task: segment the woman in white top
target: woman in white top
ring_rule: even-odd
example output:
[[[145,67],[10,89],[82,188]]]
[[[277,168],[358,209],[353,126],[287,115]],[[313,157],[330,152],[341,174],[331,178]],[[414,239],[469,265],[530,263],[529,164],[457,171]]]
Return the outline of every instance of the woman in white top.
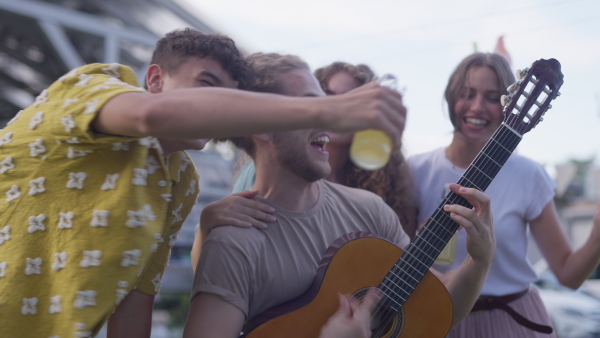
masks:
[[[544,257],[561,284],[573,288],[578,288],[600,263],[600,211],[594,217],[594,226],[588,241],[578,251],[573,251],[562,231],[553,200],[555,184],[540,165],[522,156],[513,153],[486,191],[493,202],[492,207],[497,244],[496,254],[487,280],[482,290],[482,295],[469,316],[449,333],[448,337],[553,337],[545,333],[552,325],[536,290],[528,286],[538,278],[527,258],[528,235],[533,235]],[[454,127],[453,139],[447,147],[410,157],[408,160],[416,187],[419,207],[418,224],[424,222],[433,212],[445,196],[447,184],[456,182],[503,121],[503,114],[500,98],[515,80],[507,61],[498,54],[476,53],[464,58],[450,77],[445,93],[450,119]],[[459,265],[466,256],[464,229],[457,232],[456,256],[454,263],[445,266],[436,264],[435,269],[443,272]]]

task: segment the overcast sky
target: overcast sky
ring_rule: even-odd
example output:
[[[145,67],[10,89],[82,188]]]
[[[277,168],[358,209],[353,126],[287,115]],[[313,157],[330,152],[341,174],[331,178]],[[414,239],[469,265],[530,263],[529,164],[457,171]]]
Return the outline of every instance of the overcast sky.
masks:
[[[441,99],[448,77],[459,62],[476,48],[480,51],[493,51],[497,38],[504,34],[506,47],[511,55],[513,68],[523,68],[540,58],[555,58],[561,62],[565,81],[560,96],[539,126],[524,136],[517,151],[546,165],[560,164],[572,159],[588,159],[595,155],[596,164],[600,164],[600,6],[599,0],[508,0],[502,1],[456,0],[452,1],[436,0],[403,1],[395,0],[311,0],[296,1],[274,0],[179,0],[219,31],[232,37],[247,52],[263,51],[298,54],[314,68],[338,61],[369,64],[377,73],[391,72],[397,76],[402,86],[406,87],[405,102],[409,110],[404,149],[407,155],[426,151],[449,144],[452,128]]]

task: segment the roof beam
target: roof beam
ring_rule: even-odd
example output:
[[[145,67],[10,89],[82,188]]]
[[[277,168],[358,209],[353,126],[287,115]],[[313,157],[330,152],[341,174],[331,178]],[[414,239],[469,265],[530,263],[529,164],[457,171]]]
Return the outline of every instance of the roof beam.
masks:
[[[41,28],[53,45],[56,52],[58,53],[68,69],[72,69],[84,65],[85,63],[65,33],[63,28],[58,25],[57,23],[50,20],[45,19],[38,21]]]
[[[144,45],[154,47],[158,38],[154,35],[145,31],[133,28],[127,28],[112,24],[93,15],[83,13],[60,6],[49,4],[48,3],[34,0],[0,0],[0,9],[2,9],[25,16],[34,18],[40,21],[47,21],[54,22],[62,26],[100,36],[114,36],[120,39],[124,39]]]

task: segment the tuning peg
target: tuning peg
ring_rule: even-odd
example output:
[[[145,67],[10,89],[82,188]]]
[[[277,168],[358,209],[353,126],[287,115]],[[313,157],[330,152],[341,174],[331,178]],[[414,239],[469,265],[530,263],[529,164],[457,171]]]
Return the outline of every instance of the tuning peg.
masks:
[[[552,109],[552,105],[550,104],[549,104],[546,110],[546,111],[550,109]]]
[[[520,86],[522,82],[521,80],[518,81],[510,85],[507,89],[508,92],[512,94],[513,94],[517,91]]]
[[[554,96],[553,100],[560,96],[562,94],[559,92],[557,92],[555,98]]]
[[[513,97],[513,93],[509,93],[508,95],[502,95],[500,101],[502,106],[506,106],[511,101]]]
[[[522,70],[518,69],[516,71],[516,76],[518,80],[522,80],[527,74],[529,70],[529,68],[526,68]]]

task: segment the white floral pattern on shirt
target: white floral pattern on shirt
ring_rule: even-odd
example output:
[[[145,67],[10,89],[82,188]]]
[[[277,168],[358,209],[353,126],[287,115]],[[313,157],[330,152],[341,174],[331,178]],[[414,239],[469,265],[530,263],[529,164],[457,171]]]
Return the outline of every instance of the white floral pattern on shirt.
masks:
[[[68,256],[68,252],[58,252],[54,254],[55,259],[52,265],[52,269],[56,271],[66,268]]]
[[[0,161],[0,174],[3,174],[10,170],[14,169],[15,167],[15,165],[11,156],[9,156],[4,159],[5,160]]]
[[[34,129],[40,124],[44,121],[43,116],[44,116],[44,112],[43,111],[39,111],[32,117],[29,125],[29,129],[33,130]]]

